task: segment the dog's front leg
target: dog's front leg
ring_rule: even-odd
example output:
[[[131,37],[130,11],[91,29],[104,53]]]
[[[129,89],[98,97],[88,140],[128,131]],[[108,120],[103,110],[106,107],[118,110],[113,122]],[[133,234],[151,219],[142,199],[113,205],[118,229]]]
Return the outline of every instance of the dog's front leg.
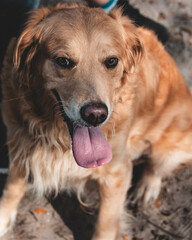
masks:
[[[23,176],[18,172],[16,167],[14,166],[10,166],[7,182],[4,190],[2,198],[0,202],[0,236],[4,235],[10,228],[14,222],[16,216],[17,210],[18,205],[25,192],[26,186],[26,182]]]
[[[99,182],[100,200],[100,206],[97,224],[95,233],[92,240],[117,240],[121,239],[121,218],[123,214],[125,201],[127,192],[130,186],[132,171],[132,166],[130,162],[126,158],[126,165],[123,165],[119,168],[114,171],[114,169],[112,170],[106,166],[106,172],[104,178]]]

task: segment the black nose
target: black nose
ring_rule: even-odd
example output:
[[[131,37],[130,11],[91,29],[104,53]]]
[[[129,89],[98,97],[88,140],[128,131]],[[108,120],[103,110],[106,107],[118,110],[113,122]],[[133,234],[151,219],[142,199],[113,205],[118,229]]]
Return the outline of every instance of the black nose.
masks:
[[[90,125],[95,127],[104,122],[106,119],[108,115],[108,110],[106,105],[102,103],[89,103],[85,105],[80,109],[80,113],[83,120]]]

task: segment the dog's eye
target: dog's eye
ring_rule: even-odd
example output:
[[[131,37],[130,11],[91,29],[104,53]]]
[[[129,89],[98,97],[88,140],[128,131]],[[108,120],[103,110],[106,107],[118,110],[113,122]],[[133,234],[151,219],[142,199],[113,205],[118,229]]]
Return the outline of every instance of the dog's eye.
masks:
[[[55,60],[56,63],[63,68],[67,69],[71,69],[75,66],[75,62],[68,58],[64,57],[56,57]]]
[[[118,58],[116,57],[109,57],[111,58],[107,58],[104,62],[105,66],[109,69],[112,69],[116,67],[118,63]]]

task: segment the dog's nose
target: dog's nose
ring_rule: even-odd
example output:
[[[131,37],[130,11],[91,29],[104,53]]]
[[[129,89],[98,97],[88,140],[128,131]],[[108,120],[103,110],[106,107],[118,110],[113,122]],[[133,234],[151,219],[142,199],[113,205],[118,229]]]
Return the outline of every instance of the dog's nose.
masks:
[[[102,103],[88,103],[81,108],[80,113],[83,120],[90,125],[95,127],[104,122],[106,119],[108,115],[108,110],[106,105]]]

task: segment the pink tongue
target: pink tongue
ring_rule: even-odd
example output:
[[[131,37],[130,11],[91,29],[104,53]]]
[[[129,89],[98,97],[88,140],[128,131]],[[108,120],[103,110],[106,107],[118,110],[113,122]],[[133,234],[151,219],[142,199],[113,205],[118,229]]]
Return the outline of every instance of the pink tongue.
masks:
[[[79,127],[75,126],[73,130],[72,143],[72,148],[74,157],[78,165],[85,168],[91,168],[103,165],[109,162],[112,158],[112,152],[110,147],[108,143],[104,137],[99,127],[90,127],[92,128],[84,127]]]

